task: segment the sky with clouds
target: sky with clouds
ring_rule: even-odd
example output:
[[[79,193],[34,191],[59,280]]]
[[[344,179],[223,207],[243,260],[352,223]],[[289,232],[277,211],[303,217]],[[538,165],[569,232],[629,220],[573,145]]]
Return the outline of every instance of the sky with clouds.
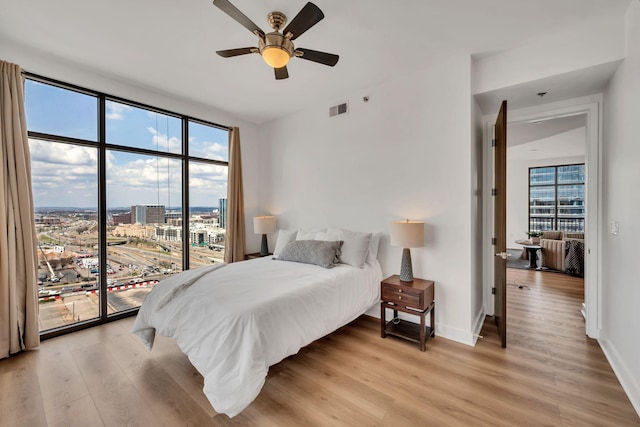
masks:
[[[97,205],[97,171],[98,149],[90,146],[66,145],[48,141],[30,139],[34,201],[36,207],[70,207],[95,209]],[[180,208],[182,195],[182,169],[180,160],[122,152],[118,150],[106,150],[107,178],[107,209],[141,204],[160,204],[172,208]],[[28,130],[93,141],[97,141],[97,98],[27,80],[25,85],[27,122]],[[182,144],[181,119],[115,102],[106,101],[106,141],[111,144],[150,149],[163,153],[180,153]],[[227,167],[193,161],[189,164],[189,190],[191,206],[217,206],[219,198],[226,197],[227,185]],[[228,161],[228,131],[189,121],[189,155],[208,159]]]

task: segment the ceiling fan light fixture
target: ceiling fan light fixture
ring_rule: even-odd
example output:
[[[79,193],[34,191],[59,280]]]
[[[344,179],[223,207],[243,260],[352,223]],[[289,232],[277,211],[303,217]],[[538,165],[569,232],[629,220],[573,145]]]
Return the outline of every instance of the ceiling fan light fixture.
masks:
[[[290,57],[289,53],[284,49],[280,47],[272,46],[270,47],[265,47],[261,52],[263,60],[270,66],[273,68],[281,68],[287,65],[289,61]]]
[[[281,68],[286,66],[293,53],[294,47],[292,42],[281,34],[277,32],[273,32],[265,35],[265,37],[259,40],[259,50],[261,55],[266,63],[273,68]]]
[[[254,53],[259,53],[267,64],[274,69],[275,80],[281,80],[289,78],[287,64],[292,57],[297,57],[331,67],[335,66],[339,59],[338,55],[307,49],[300,48],[296,50],[293,41],[323,19],[325,14],[312,2],[307,2],[288,25],[286,15],[278,11],[273,11],[267,15],[267,21],[274,31],[266,33],[232,4],[227,0],[213,0],[213,4],[252,33],[258,37],[258,47],[248,47],[215,51],[220,57],[227,58]]]

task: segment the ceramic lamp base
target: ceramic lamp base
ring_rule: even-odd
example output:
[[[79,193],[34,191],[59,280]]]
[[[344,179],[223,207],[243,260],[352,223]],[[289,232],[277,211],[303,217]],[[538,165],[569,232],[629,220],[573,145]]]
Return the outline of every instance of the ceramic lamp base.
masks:
[[[260,256],[263,257],[267,256],[269,254],[268,249],[267,235],[266,234],[262,234],[262,238],[261,247]]]
[[[400,280],[406,282],[412,282],[413,280],[412,266],[410,250],[409,248],[403,248],[403,252],[402,257],[400,275]]]

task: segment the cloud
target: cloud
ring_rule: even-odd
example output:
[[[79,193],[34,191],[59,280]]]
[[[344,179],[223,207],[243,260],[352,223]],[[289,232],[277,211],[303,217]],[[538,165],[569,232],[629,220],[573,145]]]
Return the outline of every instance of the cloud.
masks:
[[[175,137],[167,138],[167,135],[159,132],[155,129],[151,127],[147,127],[148,132],[152,134],[152,142],[154,147],[157,146],[159,150],[161,148],[168,152],[177,153],[182,153],[182,144],[181,139]]]
[[[95,208],[97,206],[98,154],[97,147],[70,145],[38,140],[30,140],[33,190],[36,207],[54,206]],[[182,206],[182,169],[180,160],[108,150],[106,154],[107,182],[107,207],[119,207],[140,204],[162,204],[168,207]],[[191,161],[189,168],[190,205],[216,206],[220,197],[226,197],[228,168],[224,166],[215,165]]]
[[[45,162],[57,165],[82,166],[97,166],[97,148],[84,146],[68,145],[63,149],[56,143],[41,140],[29,139],[30,151],[32,162]]]
[[[194,183],[217,181],[224,181],[226,184],[228,177],[228,167],[192,161],[189,166],[189,178],[191,186],[198,186]]]
[[[95,208],[97,204],[97,184],[98,180],[97,165],[97,149],[92,147],[68,145],[62,150],[58,143],[36,140],[29,140],[31,156],[32,183],[35,206],[40,207],[49,206],[82,207]]]
[[[228,148],[226,144],[222,144],[217,142],[209,142],[211,141],[197,142],[190,140],[189,153],[192,157],[193,156],[215,160],[228,161]]]
[[[133,156],[116,153],[113,166],[108,170],[107,179],[107,194],[109,206],[125,206],[135,204],[153,204],[157,203],[173,207],[182,205],[182,169],[180,160],[137,155]],[[215,206],[219,197],[226,197],[227,185],[227,167],[214,165],[191,162],[189,168],[189,180],[190,204]]]
[[[105,116],[107,120],[120,120],[124,119],[124,113],[133,110],[133,107],[124,104],[118,103],[111,101],[106,101],[106,108],[107,110]]]

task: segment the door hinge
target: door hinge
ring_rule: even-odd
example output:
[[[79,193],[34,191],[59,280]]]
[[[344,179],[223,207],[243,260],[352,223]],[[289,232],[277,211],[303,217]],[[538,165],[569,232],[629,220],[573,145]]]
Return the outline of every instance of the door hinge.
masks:
[[[492,287],[491,290],[492,295],[495,295],[496,293],[496,288],[494,287]]]
[[[496,188],[492,188],[491,193],[492,196],[496,196],[497,194],[497,190]]]
[[[496,138],[492,139],[491,144],[492,147],[495,147],[496,145],[496,139],[494,139]]]
[[[496,244],[496,239],[497,238],[493,237],[491,239],[491,243],[494,247]]]

